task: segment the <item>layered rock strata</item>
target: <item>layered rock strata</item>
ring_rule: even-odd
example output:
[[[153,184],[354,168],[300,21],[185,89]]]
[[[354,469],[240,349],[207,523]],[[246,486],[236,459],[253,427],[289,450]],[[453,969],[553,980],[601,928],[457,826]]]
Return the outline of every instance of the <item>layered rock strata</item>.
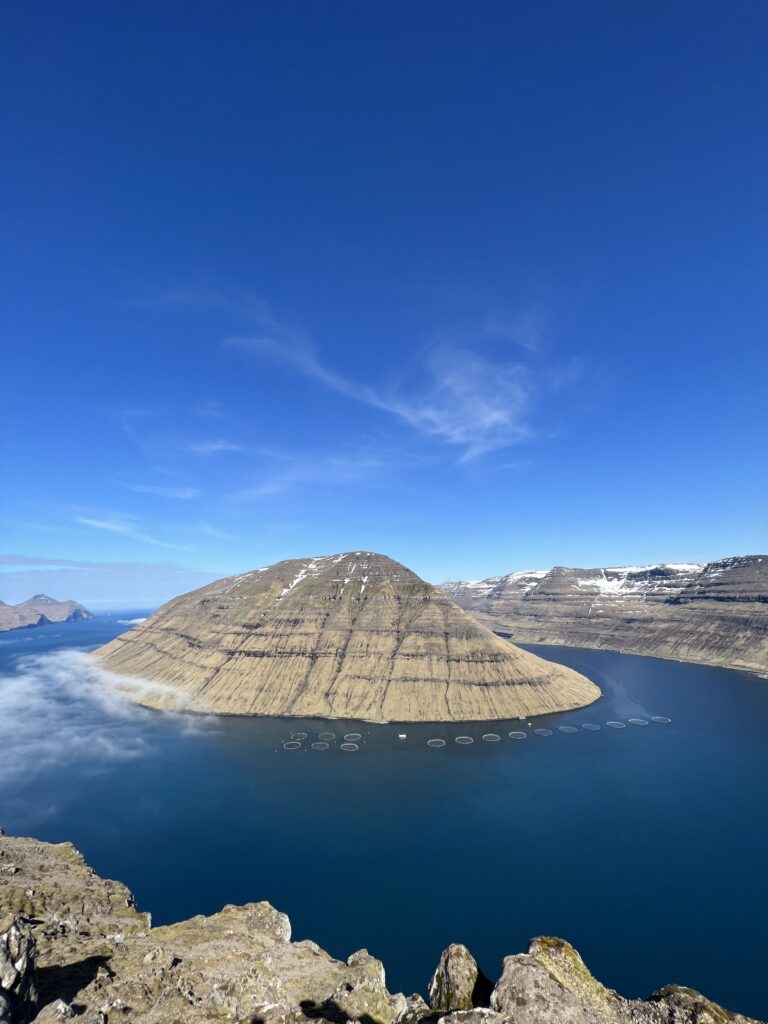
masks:
[[[565,568],[520,572],[479,580],[449,582],[441,585],[443,592],[493,630],[519,643],[551,644],[604,649],[764,673],[768,672],[768,556],[757,555],[725,559],[707,564],[667,564],[591,569]]]
[[[216,582],[169,602],[148,619],[95,652],[105,669],[166,685],[143,691],[140,700],[149,706],[226,714],[345,718],[378,721],[457,721],[506,719],[580,707],[599,698],[600,690],[582,675],[520,650],[476,621],[441,592],[398,563],[380,554],[357,552],[319,558],[287,561]]]
[[[626,1000],[594,979],[573,947],[559,938],[533,939],[526,953],[506,957],[499,981],[479,987],[477,966],[466,947],[452,945],[444,953],[430,985],[430,1004],[417,994],[409,997],[388,992],[383,965],[363,949],[343,961],[336,960],[310,940],[292,942],[289,919],[265,902],[226,907],[217,914],[154,929],[124,885],[97,877],[70,843],[56,845],[0,835],[0,1024],[45,1024],[72,1019],[88,1024],[111,1024],[128,1021],[140,1024],[343,1024],[348,1021],[363,1024],[607,1024],[757,1024],[742,1016],[729,1012],[690,989],[670,985],[644,1000]]]

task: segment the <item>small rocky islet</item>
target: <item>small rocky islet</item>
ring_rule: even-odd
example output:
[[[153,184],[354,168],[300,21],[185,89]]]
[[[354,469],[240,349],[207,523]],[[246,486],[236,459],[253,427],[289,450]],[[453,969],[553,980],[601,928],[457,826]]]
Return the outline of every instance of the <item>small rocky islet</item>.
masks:
[[[377,722],[429,722],[501,720],[568,710],[588,705],[600,696],[599,688],[579,673],[526,652],[493,633],[436,588],[399,563],[383,555],[360,551],[282,562],[221,580],[172,600],[140,624],[94,652],[103,667],[116,674],[146,680],[153,685],[127,691],[142,704],[155,708],[222,714],[356,719]]]
[[[533,938],[526,952],[506,956],[501,975],[495,982],[485,976],[466,947],[454,943],[444,950],[424,997],[388,992],[383,964],[363,949],[339,962],[310,940],[292,941],[289,919],[266,902],[224,906],[221,912],[154,929],[149,915],[138,910],[131,892],[121,883],[100,878],[70,843],[50,844],[33,839],[5,836],[0,828],[0,1024],[50,1024],[70,1020],[99,1024],[134,1021],[150,1024],[343,1024],[350,1021],[360,1024],[494,1024],[757,1024],[752,1019],[726,1010],[691,989],[670,984],[644,999],[626,999],[596,981],[573,946],[560,938]]]
[[[74,600],[59,601],[43,593],[39,593],[24,601],[14,605],[0,601],[0,632],[43,626],[55,623],[76,622],[94,618],[93,614],[85,606]]]

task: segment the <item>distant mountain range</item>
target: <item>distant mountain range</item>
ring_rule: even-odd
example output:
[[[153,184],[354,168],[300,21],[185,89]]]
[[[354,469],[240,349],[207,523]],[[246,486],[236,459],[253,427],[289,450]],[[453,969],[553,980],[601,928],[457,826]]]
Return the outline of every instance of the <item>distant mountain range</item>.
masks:
[[[768,554],[728,558],[705,564],[676,563],[584,569],[563,567],[517,572],[478,580],[443,582],[442,591],[497,633],[519,643],[563,645],[603,649],[768,673]]]
[[[81,604],[73,600],[58,601],[45,594],[38,594],[16,605],[11,605],[0,601],[0,631],[7,631],[15,629],[34,627],[56,622],[78,621],[93,618],[93,614]]]
[[[147,619],[94,653],[110,671],[160,683],[135,698],[148,705],[227,714],[335,717],[381,721],[457,721],[507,719],[584,706],[599,698],[601,690],[580,674],[522,651],[483,626],[439,590],[385,555],[357,551],[322,557],[289,560],[221,580],[169,602]]]

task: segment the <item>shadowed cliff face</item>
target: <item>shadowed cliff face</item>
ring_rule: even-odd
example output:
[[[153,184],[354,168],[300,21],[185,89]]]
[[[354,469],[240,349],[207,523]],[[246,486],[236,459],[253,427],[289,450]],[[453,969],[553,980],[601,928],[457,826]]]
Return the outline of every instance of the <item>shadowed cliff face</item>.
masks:
[[[126,886],[98,877],[69,843],[51,845],[31,839],[5,837],[0,828],[0,1020],[5,1024],[51,1024],[72,1018],[94,1024],[126,1020],[157,1024],[224,1024],[309,1024],[314,1021],[336,1024],[545,1024],[758,1024],[713,1003],[695,991],[670,984],[645,1000],[626,1000],[594,979],[574,947],[561,939],[542,937],[531,941],[527,953],[507,956],[497,983],[484,976],[467,947],[452,943],[443,953],[429,987],[429,1005],[420,997],[389,993],[383,964],[363,949],[339,962],[310,940],[293,942],[289,919],[266,902],[224,907],[219,913],[157,928],[137,908]]]
[[[768,556],[733,557],[706,564],[667,564],[639,567],[584,569],[557,567],[550,570],[519,572],[482,580],[442,583],[441,590],[491,628],[520,643],[569,645],[620,651],[764,673],[768,671]]]
[[[446,721],[506,719],[568,709],[589,704],[600,696],[599,688],[574,671],[523,652],[485,628],[442,593],[396,562],[380,554],[357,552],[311,559],[291,560],[220,581],[169,602],[145,622],[95,652],[108,670],[166,684],[175,690],[146,693],[140,699],[151,706],[219,713],[359,718],[376,721]]]

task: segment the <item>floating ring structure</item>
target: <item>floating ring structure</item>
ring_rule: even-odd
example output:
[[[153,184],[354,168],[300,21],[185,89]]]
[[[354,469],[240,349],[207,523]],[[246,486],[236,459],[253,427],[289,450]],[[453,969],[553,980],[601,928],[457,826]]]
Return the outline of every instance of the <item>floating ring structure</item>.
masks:
[[[344,742],[340,745],[340,749],[346,751],[356,751],[359,749],[357,744],[353,742]]]
[[[291,740],[283,743],[283,749],[290,750],[301,749],[301,743],[295,740]]]
[[[307,739],[307,732],[292,732],[290,735],[291,740],[303,740]]]
[[[672,722],[671,718],[664,716],[652,716],[651,720],[656,723],[663,724],[668,724]]]
[[[509,733],[509,737],[516,740],[522,740],[527,738],[527,733],[522,731],[512,731]]]
[[[329,749],[329,743],[322,741],[316,741],[311,744],[312,749],[317,750],[325,750]]]
[[[455,743],[462,745],[468,745],[474,742],[473,738],[470,736],[459,736],[455,738]]]
[[[445,740],[440,738],[432,738],[427,741],[427,745],[434,748],[441,747],[445,747]]]
[[[606,726],[615,729],[622,729],[626,728],[626,723],[619,721],[612,720],[606,722]]]
[[[344,741],[355,742],[361,740],[361,734],[357,733],[349,733],[344,735]]]
[[[563,726],[559,726],[558,729],[559,732],[569,734],[574,734],[578,732],[578,729],[573,726],[565,725]]]
[[[598,731],[602,728],[599,724],[591,723],[585,723],[581,725],[583,730],[590,731]]]
[[[549,736],[553,735],[553,730],[546,728],[538,728],[534,730],[536,735],[543,736]]]
[[[332,732],[323,732],[318,734],[318,739],[322,741],[331,741],[335,739],[335,734]]]
[[[638,726],[646,726],[650,723],[645,719],[639,718],[629,718],[628,721],[632,724]]]
[[[499,742],[501,738],[499,734],[492,733],[482,734],[482,739],[487,742],[492,743]]]

